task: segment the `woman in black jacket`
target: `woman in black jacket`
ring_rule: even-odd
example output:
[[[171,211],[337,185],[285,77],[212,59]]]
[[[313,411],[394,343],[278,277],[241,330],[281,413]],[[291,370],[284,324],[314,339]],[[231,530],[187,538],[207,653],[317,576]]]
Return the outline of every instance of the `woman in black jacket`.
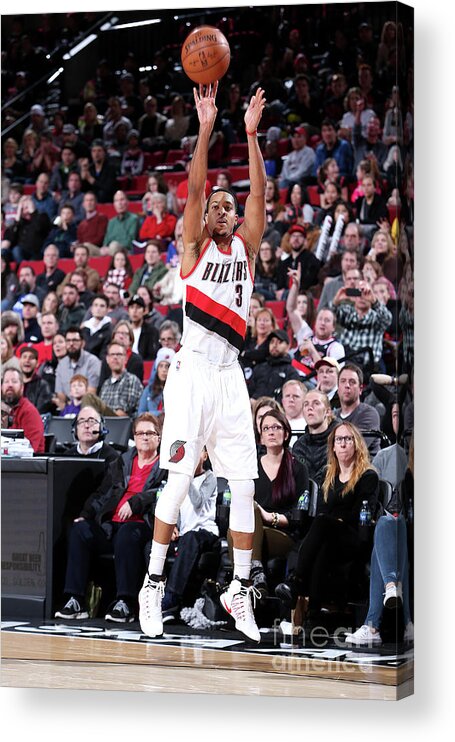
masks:
[[[83,507],[79,517],[75,519],[70,536],[64,593],[69,597],[65,605],[55,616],[64,619],[78,619],[89,618],[85,603],[85,596],[92,555],[103,553],[113,553],[117,588],[116,600],[106,615],[106,620],[124,623],[133,621],[136,613],[137,597],[144,570],[144,547],[151,537],[152,506],[155,502],[155,494],[167,473],[160,468],[158,451],[161,431],[159,420],[148,412],[134,419],[133,427],[134,447],[121,456],[114,465],[110,485],[107,489],[101,484],[99,489],[88,498]]]

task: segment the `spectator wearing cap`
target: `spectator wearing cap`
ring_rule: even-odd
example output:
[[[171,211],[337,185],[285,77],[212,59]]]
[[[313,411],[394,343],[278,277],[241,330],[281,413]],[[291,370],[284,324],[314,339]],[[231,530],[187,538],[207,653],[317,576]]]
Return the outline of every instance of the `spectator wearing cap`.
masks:
[[[139,216],[128,211],[129,201],[126,195],[123,191],[117,191],[114,196],[113,204],[117,215],[109,220],[101,253],[104,254],[112,254],[119,244],[131,252],[132,249],[132,243],[136,238],[138,234],[139,224]],[[115,243],[115,248],[112,244]]]
[[[51,191],[61,193],[67,188],[68,175],[73,172],[77,172],[76,154],[72,145],[66,144],[61,148],[61,160],[53,168],[50,179],[50,186]]]
[[[107,351],[106,358],[110,371],[110,378],[106,379],[101,388],[99,396],[102,402],[113,411],[116,416],[125,417],[125,416],[136,417],[139,401],[143,391],[143,386],[140,380],[135,375],[130,373],[126,370],[127,356],[126,349],[123,345],[116,341],[112,341],[109,345]]]
[[[3,372],[1,393],[2,403],[2,429],[23,429],[25,437],[29,440],[35,453],[45,453],[44,426],[40,414],[36,408],[24,395],[24,383],[22,371],[14,368],[8,368]]]
[[[316,385],[317,389],[326,394],[331,404],[332,410],[340,406],[340,402],[338,394],[338,379],[341,367],[337,360],[332,357],[327,356],[317,361],[314,367],[317,374],[317,381]]]
[[[249,384],[249,389],[251,398],[256,399],[260,397],[267,396],[279,400],[281,395],[281,391],[284,383],[291,379],[300,380],[300,376],[296,369],[293,368],[290,354],[289,356],[290,341],[286,331],[281,329],[277,329],[272,331],[269,336],[269,341],[268,354],[264,362],[257,364],[254,368]]]
[[[24,342],[39,342],[43,339],[40,326],[38,320],[38,316],[40,305],[38,298],[34,293],[28,293],[22,299],[22,317],[24,328]]]
[[[295,128],[291,138],[292,150],[289,154],[283,157],[283,163],[279,180],[279,188],[285,188],[296,183],[301,184],[302,180],[311,175],[314,168],[315,157],[315,153],[313,149],[307,145],[307,133],[305,127],[299,126]]]
[[[144,299],[135,293],[128,302],[128,309],[129,319],[132,326],[134,337],[134,341],[132,347],[133,352],[137,353],[141,356],[143,360],[154,360],[159,346],[159,334],[157,328],[144,320],[146,311]]]
[[[291,250],[291,255],[280,262],[277,279],[277,299],[284,299],[289,286],[289,270],[297,270],[300,265],[300,282],[299,291],[305,291],[318,282],[318,274],[320,267],[320,262],[313,253],[309,251],[306,239],[306,230],[301,224],[295,224],[290,227],[287,233],[289,241],[289,246]]]
[[[79,163],[80,158],[89,158],[90,154],[90,150],[86,143],[79,139],[79,133],[74,124],[68,123],[63,126],[62,132],[63,142],[62,147],[69,145],[72,147],[75,153],[76,159]]]
[[[129,293],[133,296],[136,292],[140,285],[145,285],[152,289],[156,283],[164,277],[168,270],[161,259],[160,252],[160,242],[155,239],[151,239],[146,246],[144,253],[144,265],[135,272],[129,288]]]
[[[122,176],[128,175],[133,176],[139,175],[143,172],[144,166],[144,155],[139,143],[139,133],[137,129],[131,129],[127,136],[127,147],[123,154],[120,167],[120,172]]]
[[[142,394],[139,403],[138,414],[145,412],[150,412],[155,415],[164,414],[164,399],[163,394],[169,368],[176,351],[171,348],[161,347],[157,353],[154,366],[156,373],[150,377],[148,385]]]
[[[322,122],[321,127],[321,134],[322,142],[316,147],[313,174],[317,177],[318,170],[328,158],[334,158],[338,164],[340,176],[351,176],[353,173],[353,154],[351,145],[347,140],[338,138],[337,133],[337,124],[329,118],[325,118]]]
[[[20,352],[19,363],[23,375],[24,387],[24,395],[36,408],[40,414],[43,414],[55,411],[52,401],[52,392],[48,382],[40,378],[37,371],[39,360],[39,354],[37,349],[33,346],[23,345]]]
[[[44,131],[48,129],[48,123],[43,106],[40,104],[33,104],[30,109],[30,121],[29,128],[33,129],[36,133],[40,135]]]
[[[111,202],[116,189],[116,171],[114,166],[110,164],[107,158],[107,153],[104,141],[95,139],[92,143],[90,152],[91,156],[91,164],[88,158],[80,158],[79,163],[83,192],[90,191],[94,192],[99,202],[102,203]]]
[[[349,422],[357,427],[362,433],[373,430],[380,431],[380,419],[378,411],[371,405],[360,401],[363,384],[363,373],[360,367],[353,363],[347,362],[339,373],[338,382],[338,393],[340,401],[340,406],[334,410],[336,417],[343,422]],[[375,456],[380,449],[380,437],[364,436],[369,451],[371,456]]]
[[[108,224],[108,216],[97,211],[97,198],[94,192],[88,191],[83,196],[82,206],[84,213],[84,217],[77,227],[77,239],[78,243],[84,243],[89,251],[90,255],[100,255],[100,248],[103,244]]]

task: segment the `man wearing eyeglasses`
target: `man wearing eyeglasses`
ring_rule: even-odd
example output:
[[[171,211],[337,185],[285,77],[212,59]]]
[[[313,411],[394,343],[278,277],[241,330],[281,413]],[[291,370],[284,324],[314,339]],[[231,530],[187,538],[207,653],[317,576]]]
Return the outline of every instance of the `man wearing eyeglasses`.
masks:
[[[99,412],[93,406],[85,406],[79,412],[74,421],[74,433],[77,443],[66,451],[64,455],[71,456],[84,456],[88,458],[104,459],[106,466],[106,473],[109,469],[111,464],[118,459],[119,453],[104,440],[105,434],[104,422]]]
[[[133,434],[135,446],[122,455],[110,468],[99,487],[86,501],[78,518],[74,520],[69,539],[68,557],[64,590],[67,600],[63,608],[55,613],[55,618],[70,619],[85,619],[89,617],[85,597],[92,557],[98,554],[113,553],[116,579],[116,597],[105,615],[105,619],[119,623],[128,623],[133,621],[137,612],[137,597],[145,566],[144,549],[151,536],[152,520],[152,508],[155,502],[157,491],[167,472],[159,467],[160,422],[151,413],[144,413],[133,422]],[[90,419],[101,419],[93,408],[83,408],[79,414],[79,421],[84,419],[84,424],[78,425],[78,432],[91,427]]]
[[[143,391],[143,387],[137,376],[126,371],[127,357],[126,348],[119,343],[112,341],[108,347],[106,358],[111,374],[110,378],[106,379],[101,388],[99,396],[103,403],[113,410],[115,415],[134,417],[137,412],[139,401]]]

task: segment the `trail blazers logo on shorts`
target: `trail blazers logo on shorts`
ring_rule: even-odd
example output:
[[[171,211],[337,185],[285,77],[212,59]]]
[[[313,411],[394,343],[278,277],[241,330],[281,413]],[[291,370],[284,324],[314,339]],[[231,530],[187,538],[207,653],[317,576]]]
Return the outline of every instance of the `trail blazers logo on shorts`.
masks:
[[[187,441],[178,440],[171,444],[170,451],[170,456],[169,461],[173,463],[177,463],[181,461],[185,455],[185,450],[184,446]]]

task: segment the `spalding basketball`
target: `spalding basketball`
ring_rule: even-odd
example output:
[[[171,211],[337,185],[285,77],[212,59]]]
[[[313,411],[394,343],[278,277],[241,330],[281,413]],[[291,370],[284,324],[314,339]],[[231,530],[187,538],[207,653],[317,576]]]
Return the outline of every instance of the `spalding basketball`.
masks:
[[[230,63],[230,49],[228,41],[221,31],[211,26],[201,26],[191,31],[182,45],[181,58],[183,68],[188,77],[195,83],[207,85],[221,79],[225,75]]]

